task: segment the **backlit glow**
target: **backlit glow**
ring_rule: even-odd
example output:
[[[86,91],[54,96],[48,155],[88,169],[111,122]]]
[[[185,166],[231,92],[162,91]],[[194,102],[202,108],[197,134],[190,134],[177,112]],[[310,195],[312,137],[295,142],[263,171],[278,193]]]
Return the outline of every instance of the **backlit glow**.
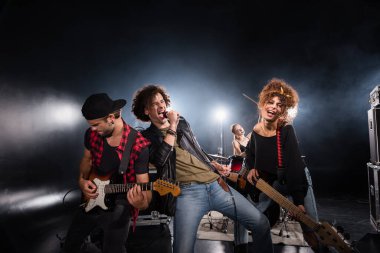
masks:
[[[215,113],[216,118],[222,121],[225,119],[227,114],[225,109],[223,108],[218,108]]]

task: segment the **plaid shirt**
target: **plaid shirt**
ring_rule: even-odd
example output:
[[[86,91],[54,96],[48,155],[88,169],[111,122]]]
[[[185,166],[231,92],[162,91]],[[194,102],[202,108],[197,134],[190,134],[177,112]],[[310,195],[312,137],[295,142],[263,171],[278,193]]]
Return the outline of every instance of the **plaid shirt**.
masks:
[[[125,182],[132,183],[136,182],[136,178],[135,174],[134,165],[142,149],[148,146],[151,143],[146,139],[138,132],[136,138],[135,142],[131,149],[129,164],[126,173],[124,174],[124,178]],[[88,131],[90,131],[90,141],[89,139],[90,146],[90,150],[92,158],[92,169],[99,168],[101,160],[104,147],[104,138],[90,128]],[[122,137],[119,145],[116,149],[116,151],[121,162],[124,149],[125,149],[128,137],[131,127],[123,121],[123,128]]]

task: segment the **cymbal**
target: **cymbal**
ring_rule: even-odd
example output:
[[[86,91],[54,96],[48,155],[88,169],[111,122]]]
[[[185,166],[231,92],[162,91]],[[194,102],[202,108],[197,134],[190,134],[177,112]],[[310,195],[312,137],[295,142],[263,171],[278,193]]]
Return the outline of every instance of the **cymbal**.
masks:
[[[222,159],[226,159],[226,160],[229,158],[216,154],[207,154],[210,156],[214,158]]]

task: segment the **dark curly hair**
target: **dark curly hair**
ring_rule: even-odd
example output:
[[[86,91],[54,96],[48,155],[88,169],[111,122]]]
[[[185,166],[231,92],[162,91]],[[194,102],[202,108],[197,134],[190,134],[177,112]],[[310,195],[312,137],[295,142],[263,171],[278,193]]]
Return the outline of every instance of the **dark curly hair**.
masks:
[[[285,81],[281,79],[276,78],[272,78],[263,88],[259,95],[259,99],[258,104],[259,108],[263,108],[264,104],[270,100],[271,98],[276,96],[279,97],[283,105],[283,113],[281,116],[282,121],[286,123],[293,120],[289,118],[288,111],[290,108],[295,108],[298,106],[299,98],[297,91]]]
[[[149,116],[145,114],[145,108],[149,107],[150,104],[152,99],[156,94],[160,93],[165,101],[167,106],[170,106],[170,97],[162,86],[154,85],[150,84],[152,85],[147,85],[140,89],[134,94],[132,106],[132,111],[136,117],[138,119],[142,121],[146,122],[150,121]]]

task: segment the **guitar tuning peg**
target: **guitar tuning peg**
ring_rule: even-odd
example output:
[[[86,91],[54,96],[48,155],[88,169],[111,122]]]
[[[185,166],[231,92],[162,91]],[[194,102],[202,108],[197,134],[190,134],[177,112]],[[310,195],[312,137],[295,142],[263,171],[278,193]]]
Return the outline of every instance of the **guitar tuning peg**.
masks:
[[[350,240],[350,234],[348,233],[344,233],[343,235],[346,240]]]
[[[337,226],[336,228],[338,233],[344,233],[344,228],[341,226]]]

